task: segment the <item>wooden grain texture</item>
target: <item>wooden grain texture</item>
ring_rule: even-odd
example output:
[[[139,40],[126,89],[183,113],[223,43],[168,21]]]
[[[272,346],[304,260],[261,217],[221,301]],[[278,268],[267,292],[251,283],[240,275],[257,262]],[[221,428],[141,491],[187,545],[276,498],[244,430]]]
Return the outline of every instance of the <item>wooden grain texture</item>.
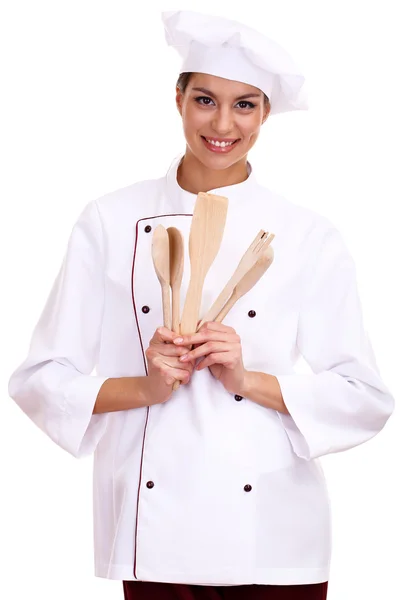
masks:
[[[170,275],[170,283],[172,295],[172,329],[175,333],[179,333],[180,323],[180,295],[184,266],[184,241],[181,233],[176,227],[169,227],[167,230],[169,238]]]
[[[155,271],[161,285],[162,295],[163,317],[163,323],[166,328],[171,329],[171,313],[170,290],[170,278],[169,237],[166,229],[161,225],[159,225],[154,232],[152,240],[152,257]]]
[[[215,319],[216,322],[222,322],[232,308],[238,300],[250,291],[263,276],[273,262],[274,255],[273,246],[268,246],[267,250],[264,252],[253,266],[242,278],[235,287],[230,298]]]
[[[191,270],[190,279],[181,320],[180,329],[180,334],[190,334],[196,331],[199,315],[205,278],[219,250],[222,241],[226,220],[229,200],[225,197],[211,194],[199,193],[195,205],[189,237],[189,251]]]

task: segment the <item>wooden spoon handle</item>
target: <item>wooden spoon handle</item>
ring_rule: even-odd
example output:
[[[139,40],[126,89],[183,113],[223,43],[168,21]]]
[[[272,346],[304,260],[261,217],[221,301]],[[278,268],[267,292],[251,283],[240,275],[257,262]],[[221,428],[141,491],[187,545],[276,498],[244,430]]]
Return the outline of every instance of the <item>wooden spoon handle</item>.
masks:
[[[215,319],[215,322],[217,322],[221,323],[235,304],[239,298],[235,292],[236,291],[234,291],[229,299],[224,306]]]
[[[171,312],[170,293],[169,291],[170,289],[168,284],[162,284],[162,295],[163,317],[163,323],[165,327],[171,330]]]
[[[216,316],[223,310],[224,305],[227,300],[230,296],[236,284],[240,278],[240,273],[238,278],[236,271],[232,277],[226,285],[212,306],[204,317],[199,324],[199,328],[207,321],[214,321]]]
[[[172,331],[179,334],[180,332],[179,321],[180,323],[180,290],[178,286],[173,286],[172,289]]]

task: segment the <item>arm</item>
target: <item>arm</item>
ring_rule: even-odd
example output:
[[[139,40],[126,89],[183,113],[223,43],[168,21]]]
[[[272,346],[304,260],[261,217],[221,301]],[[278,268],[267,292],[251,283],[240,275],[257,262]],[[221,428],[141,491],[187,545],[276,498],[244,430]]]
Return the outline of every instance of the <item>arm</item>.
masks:
[[[309,460],[331,453],[343,451],[361,444],[370,439],[382,429],[393,410],[394,400],[381,379],[363,323],[354,263],[338,231],[331,226],[324,234],[320,243],[313,243],[315,263],[310,265],[309,275],[300,311],[297,342],[300,351],[312,370],[312,374],[275,375],[244,371],[240,339],[233,329],[218,323],[207,323],[195,334],[176,339],[173,343],[185,345],[201,344],[179,360],[203,359],[195,369],[208,368],[230,393],[237,393],[262,405],[276,410],[287,433],[294,451],[299,457]]]
[[[85,208],[72,231],[62,266],[41,316],[34,330],[27,358],[12,375],[9,382],[9,394],[30,419],[57,444],[74,456],[79,457],[92,453],[105,430],[107,423],[107,415],[93,415],[93,409],[98,393],[106,378],[91,375],[97,360],[100,338],[104,291],[104,248],[102,228],[96,203],[92,202]]]
[[[245,371],[243,387],[240,392],[240,395],[261,405],[267,408],[271,408],[283,414],[289,414],[289,412],[284,401],[278,380],[275,376],[261,372],[249,371]]]
[[[178,379],[185,383],[190,379],[192,365],[178,365],[178,355],[185,351],[165,342],[172,341],[173,332],[157,331],[146,353],[149,364],[149,377],[110,378],[91,375],[97,362],[100,343],[104,298],[104,243],[102,226],[96,202],[92,202],[85,208],[73,229],[61,270],[51,292],[44,310],[33,334],[27,358],[12,375],[9,382],[9,394],[32,421],[57,444],[77,458],[93,453],[106,429],[109,412],[141,407],[166,401],[171,396],[173,380]]]

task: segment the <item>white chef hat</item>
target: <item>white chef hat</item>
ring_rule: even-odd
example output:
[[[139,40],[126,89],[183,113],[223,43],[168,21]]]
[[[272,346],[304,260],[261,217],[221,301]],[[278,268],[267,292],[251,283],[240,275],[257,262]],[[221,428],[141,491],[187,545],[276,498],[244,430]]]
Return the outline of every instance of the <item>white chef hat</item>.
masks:
[[[297,110],[306,110],[308,106],[303,86],[305,79],[289,54],[278,44],[264,35],[240,23],[220,17],[206,15],[191,11],[168,11],[162,13],[167,43],[178,51],[183,60],[180,73],[187,72],[205,73],[224,78],[242,82],[256,87],[263,91],[270,100],[271,114]]]

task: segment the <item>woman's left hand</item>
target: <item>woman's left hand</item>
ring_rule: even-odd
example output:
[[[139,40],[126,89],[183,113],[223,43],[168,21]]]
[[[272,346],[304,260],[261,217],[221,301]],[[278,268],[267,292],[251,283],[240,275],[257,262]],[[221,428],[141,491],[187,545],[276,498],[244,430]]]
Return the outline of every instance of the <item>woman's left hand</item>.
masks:
[[[181,363],[202,358],[195,370],[201,370],[208,367],[215,378],[220,381],[229,393],[240,394],[243,387],[246,373],[243,363],[241,340],[239,336],[234,329],[220,323],[214,322],[206,322],[197,333],[183,336],[174,340],[174,344],[181,346],[196,346],[193,350],[180,358]]]

